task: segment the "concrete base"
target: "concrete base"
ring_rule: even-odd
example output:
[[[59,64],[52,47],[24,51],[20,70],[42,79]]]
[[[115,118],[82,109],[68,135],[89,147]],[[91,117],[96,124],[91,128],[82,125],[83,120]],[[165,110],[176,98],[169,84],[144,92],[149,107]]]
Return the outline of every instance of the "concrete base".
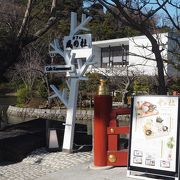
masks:
[[[69,153],[69,154],[74,152],[72,151],[74,150],[66,149],[62,149],[62,152]]]
[[[113,166],[95,166],[94,163],[91,163],[88,167],[93,170],[105,170],[113,168]]]

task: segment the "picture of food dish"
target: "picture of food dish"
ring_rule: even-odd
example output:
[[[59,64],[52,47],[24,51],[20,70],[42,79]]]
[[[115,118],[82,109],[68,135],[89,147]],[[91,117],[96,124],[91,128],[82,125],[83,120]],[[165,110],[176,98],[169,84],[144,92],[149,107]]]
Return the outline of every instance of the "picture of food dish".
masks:
[[[162,122],[165,121],[159,116],[157,117],[155,118],[157,119],[150,119],[146,120],[143,126],[143,130],[145,135],[145,137],[157,137],[164,136],[169,134],[170,128]]]
[[[136,106],[137,110],[137,117],[141,118],[144,117],[155,115],[157,115],[159,113],[156,108],[157,108],[157,106],[151,103],[146,101],[142,102],[140,102],[138,101]]]
[[[147,153],[145,159],[145,165],[150,166],[155,166],[155,159],[154,155]]]
[[[160,166],[164,168],[170,168],[170,162],[168,161],[163,160],[161,161],[160,162]]]
[[[175,138],[171,137],[169,138],[168,139],[167,144],[166,144],[169,150],[168,155],[168,160],[171,161],[172,160],[172,156],[173,156],[172,150],[174,147],[174,139]]]
[[[134,156],[133,159],[133,163],[136,164],[142,164],[142,157]]]
[[[155,159],[147,158],[146,157],[145,163],[146,165],[151,166],[155,166]]]
[[[134,150],[134,156],[142,157],[143,156],[143,152],[138,150]]]

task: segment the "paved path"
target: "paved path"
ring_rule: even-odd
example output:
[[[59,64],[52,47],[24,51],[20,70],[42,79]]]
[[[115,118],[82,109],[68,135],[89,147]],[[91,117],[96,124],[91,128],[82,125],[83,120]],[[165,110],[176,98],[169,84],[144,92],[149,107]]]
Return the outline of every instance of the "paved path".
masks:
[[[70,154],[65,153],[61,152],[56,152],[50,153],[45,150],[45,148],[41,148],[33,152],[26,158],[22,162],[14,164],[6,165],[0,164],[0,180],[32,180],[36,179],[37,180],[114,180],[118,179],[129,180],[129,178],[126,178],[126,168],[114,168],[106,170],[93,170],[88,167],[92,162],[92,152],[81,152]]]
[[[13,164],[6,165],[0,164],[0,180],[119,180],[117,179],[126,180],[130,180],[126,176],[126,168],[114,168],[106,170],[93,170],[89,168],[89,165],[92,164],[92,152],[81,152],[69,154],[62,152],[54,152],[50,153],[45,150],[45,148],[40,148],[33,152],[26,158],[22,162]]]
[[[134,180],[131,178],[127,178],[126,176],[126,172],[127,168],[125,167],[119,167],[108,169],[101,169],[96,170],[92,169],[89,168],[89,165],[91,162],[92,161],[81,164],[80,164],[77,166],[73,166],[72,168],[68,169],[61,170],[57,172],[49,174],[47,174],[47,175],[37,179],[38,180]]]
[[[89,161],[92,160],[92,153],[90,152],[82,152],[70,154],[59,152],[50,153],[45,150],[45,148],[41,148],[33,152],[26,158],[21,162],[19,163],[7,165],[0,164],[0,180],[29,180],[36,179],[42,176],[44,176],[50,173],[56,172],[60,170],[69,168]]]
[[[89,167],[92,163],[92,152],[81,152],[70,154],[59,152],[50,153],[45,150],[45,148],[41,148],[34,151],[26,158],[22,162],[13,164],[6,165],[0,164],[0,180],[132,180],[132,178],[126,177],[127,167],[119,167],[108,169],[100,169],[94,170]],[[171,180],[168,177],[167,180]]]

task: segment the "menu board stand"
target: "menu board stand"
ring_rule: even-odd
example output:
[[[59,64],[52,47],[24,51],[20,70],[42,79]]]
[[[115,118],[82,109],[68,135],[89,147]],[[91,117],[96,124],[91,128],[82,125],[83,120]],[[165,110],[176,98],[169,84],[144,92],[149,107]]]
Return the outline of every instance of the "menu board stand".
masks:
[[[131,170],[127,170],[127,177],[132,178],[138,179],[149,180],[155,180],[159,179],[161,180],[165,178],[164,177],[167,179],[171,178],[169,179],[179,180],[179,176],[177,177],[162,176],[152,174],[154,175],[151,175],[155,177],[154,178],[152,177],[146,177],[150,174],[143,173],[145,174],[135,174],[136,172],[133,174],[131,173],[135,172]],[[162,179],[160,179],[161,177]]]
[[[180,112],[179,108],[180,104],[180,100],[178,96],[134,96],[132,103],[131,125],[130,127],[129,150],[128,168],[127,173],[127,177],[139,179],[170,179],[179,180],[180,176],[180,152],[179,154],[180,146]]]

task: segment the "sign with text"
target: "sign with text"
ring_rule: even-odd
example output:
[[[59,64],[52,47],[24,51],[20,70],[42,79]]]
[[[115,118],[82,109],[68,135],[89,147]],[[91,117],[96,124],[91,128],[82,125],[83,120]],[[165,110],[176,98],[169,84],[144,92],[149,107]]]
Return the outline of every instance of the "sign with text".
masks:
[[[92,56],[92,38],[91,34],[81,34],[83,35],[66,36],[65,35],[63,43],[64,49],[64,51],[71,51],[71,55],[74,54],[75,54],[75,58],[88,58],[91,54]]]
[[[172,176],[176,176],[178,172],[179,140],[179,124],[178,120],[179,102],[179,98],[174,96],[135,96],[133,102],[133,111],[131,119],[130,143],[129,150],[129,161],[128,165],[130,170],[135,170],[157,174]]]
[[[72,71],[72,67],[67,65],[48,65],[50,66],[45,66],[45,71],[46,73],[51,72],[67,72],[70,71],[68,72]]]

